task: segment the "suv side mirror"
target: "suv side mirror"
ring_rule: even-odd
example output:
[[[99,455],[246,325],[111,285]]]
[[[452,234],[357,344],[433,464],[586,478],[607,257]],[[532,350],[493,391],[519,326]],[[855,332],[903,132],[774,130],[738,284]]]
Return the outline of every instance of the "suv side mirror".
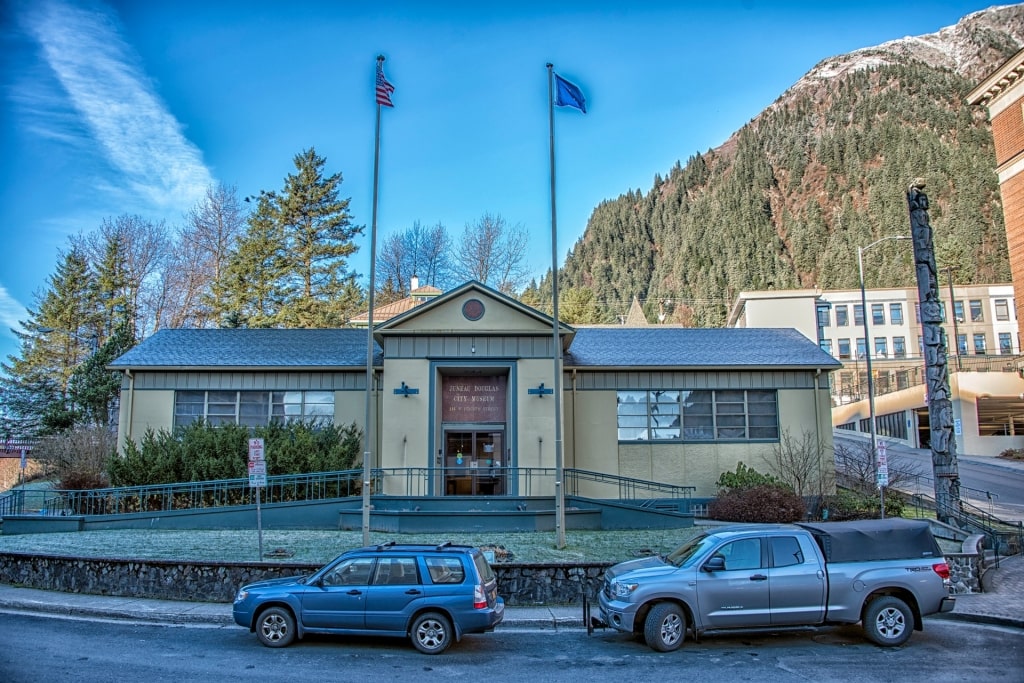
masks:
[[[720,555],[714,555],[702,567],[702,571],[711,572],[725,570],[725,559]]]

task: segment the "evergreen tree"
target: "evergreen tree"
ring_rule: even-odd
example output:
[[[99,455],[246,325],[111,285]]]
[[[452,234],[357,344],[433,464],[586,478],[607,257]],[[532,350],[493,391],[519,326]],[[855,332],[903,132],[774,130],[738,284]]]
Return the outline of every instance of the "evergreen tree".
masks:
[[[296,173],[287,175],[278,206],[277,218],[284,242],[283,258],[286,265],[284,276],[276,285],[281,304],[275,315],[275,322],[286,327],[325,327],[340,326],[346,322],[332,302],[350,287],[353,276],[347,269],[347,259],[358,250],[352,239],[363,232],[363,227],[353,225],[348,209],[350,200],[337,198],[342,179],[341,173],[324,176],[325,160],[311,148],[295,156]]]

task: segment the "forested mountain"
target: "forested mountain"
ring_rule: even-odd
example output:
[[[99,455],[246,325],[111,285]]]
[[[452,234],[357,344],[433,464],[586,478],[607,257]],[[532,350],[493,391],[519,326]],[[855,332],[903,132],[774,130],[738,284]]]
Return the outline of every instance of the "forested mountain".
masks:
[[[598,205],[561,271],[560,287],[568,293],[592,292],[598,310],[593,321],[611,321],[626,313],[634,296],[641,301],[648,319],[703,327],[723,325],[732,302],[740,291],[813,287],[828,289],[858,286],[857,249],[887,235],[908,234],[909,224],[905,193],[913,178],[925,178],[939,266],[956,265],[958,284],[1008,282],[1010,277],[992,139],[986,112],[965,103],[967,93],[1024,44],[1024,4],[982,10],[933,35],[906,38],[822,61],[768,108],[719,147],[676,164],[645,193],[633,190]],[[915,285],[911,251],[904,243],[891,241],[864,254],[868,287]],[[549,300],[549,280],[524,292],[524,300]]]

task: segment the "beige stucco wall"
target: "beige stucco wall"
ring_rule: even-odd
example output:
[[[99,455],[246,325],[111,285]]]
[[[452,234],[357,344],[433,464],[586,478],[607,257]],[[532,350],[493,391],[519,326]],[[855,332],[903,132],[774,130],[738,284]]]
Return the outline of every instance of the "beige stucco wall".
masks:
[[[528,331],[535,332],[552,329],[542,320],[525,314],[521,309],[517,309],[504,302],[494,299],[476,291],[470,291],[430,310],[418,311],[415,317],[401,322],[396,328],[404,332],[428,331],[434,333],[441,331],[456,332],[461,335],[470,335],[476,332],[485,333],[492,333],[496,331]],[[485,305],[484,317],[476,321],[467,320],[462,313],[462,304],[471,299],[478,299]]]
[[[424,359],[393,359],[386,363],[383,377],[380,404],[383,426],[380,432],[380,452],[377,460],[382,468],[425,468],[431,465],[429,449],[430,426],[434,421],[429,413],[430,399],[430,363]],[[394,389],[401,387],[403,380],[408,387],[419,389],[419,393],[407,396],[394,394]],[[404,492],[404,482],[390,478],[386,480],[395,487],[401,485],[403,490],[385,490],[385,493],[399,494]]]
[[[169,430],[173,427],[174,403],[174,390],[147,390],[130,392],[127,388],[121,391],[121,408],[120,413],[121,425],[129,424],[129,429],[118,428],[118,451],[122,451],[130,433],[131,439],[137,443],[144,437],[148,428],[156,432],[162,429]]]

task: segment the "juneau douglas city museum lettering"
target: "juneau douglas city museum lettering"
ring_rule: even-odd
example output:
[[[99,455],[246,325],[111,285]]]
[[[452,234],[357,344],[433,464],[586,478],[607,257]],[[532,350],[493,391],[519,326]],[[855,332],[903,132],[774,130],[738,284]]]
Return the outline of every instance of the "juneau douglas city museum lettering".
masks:
[[[442,378],[443,419],[447,422],[482,422],[499,423],[506,421],[506,406],[507,378],[503,376],[490,376],[458,377],[452,376]]]

